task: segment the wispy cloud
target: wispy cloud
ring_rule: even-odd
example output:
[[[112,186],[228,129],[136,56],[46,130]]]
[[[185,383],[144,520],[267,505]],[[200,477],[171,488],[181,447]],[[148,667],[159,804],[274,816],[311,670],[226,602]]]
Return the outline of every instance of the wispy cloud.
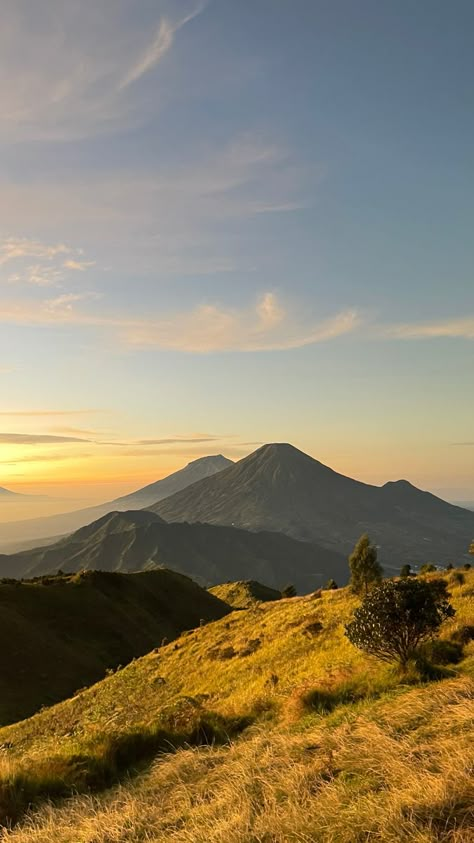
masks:
[[[8,237],[0,241],[0,268],[14,266],[14,272],[10,272],[6,279],[9,285],[26,285],[40,288],[45,287],[61,288],[66,285],[70,272],[84,272],[96,262],[83,260],[78,256],[82,255],[82,249],[71,247],[63,243],[50,245],[36,239]],[[73,300],[78,300],[95,295],[91,293],[82,293],[75,295]],[[35,258],[35,263],[30,263],[31,258]],[[71,256],[64,261],[66,255]]]
[[[6,433],[0,433],[0,444],[19,445],[53,444],[55,444],[89,442],[90,440],[76,437],[60,436],[41,434],[28,434]]]
[[[152,41],[146,47],[143,52],[127,71],[118,86],[118,90],[123,90],[149,72],[157,65],[170,49],[173,43],[175,34],[185,25],[199,15],[208,3],[201,3],[194,11],[181,19],[174,22],[167,18],[162,18],[159,24],[155,35]]]
[[[141,124],[149,115],[150,97],[156,109],[157,90],[137,98],[136,87],[143,77],[152,73],[173,46],[177,32],[203,10],[205,4],[197,5],[181,0],[181,15],[164,14],[164,3],[157,0],[154,9],[146,10],[143,15],[129,15],[133,0],[102,0],[98,3],[82,3],[80,17],[76,12],[74,5],[63,0],[41,0],[41,23],[15,0],[2,0],[2,28],[0,32],[0,97],[2,104],[0,123],[5,138],[71,139]],[[156,32],[150,40],[146,40],[149,31]]]
[[[71,301],[59,303],[52,309],[47,302],[42,307],[32,306],[28,303],[18,304],[7,303],[0,308],[0,321],[23,325],[74,325],[112,331],[126,347],[168,349],[185,352],[206,353],[228,351],[266,351],[292,349],[332,340],[355,331],[361,325],[361,316],[354,310],[343,311],[323,320],[313,320],[288,312],[274,292],[267,292],[259,298],[253,308],[231,309],[213,304],[202,305],[191,311],[171,314],[166,318],[134,318],[73,310]]]
[[[81,261],[74,259],[69,259],[63,262],[63,267],[66,269],[83,272],[89,268],[95,266],[95,261]]]
[[[449,338],[474,339],[474,316],[466,316],[468,317],[451,318],[444,320],[439,320],[428,322],[406,323],[391,325],[386,325],[376,329],[379,334],[387,338],[411,340],[422,339]]]
[[[65,416],[88,415],[97,413],[102,411],[95,409],[51,410],[35,410],[18,410],[0,411],[0,416],[17,417],[36,417]]]

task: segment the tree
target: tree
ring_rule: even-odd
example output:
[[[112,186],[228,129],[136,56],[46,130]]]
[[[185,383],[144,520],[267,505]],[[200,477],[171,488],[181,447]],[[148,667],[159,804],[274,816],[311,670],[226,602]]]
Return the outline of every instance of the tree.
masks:
[[[455,612],[449,602],[446,582],[442,580],[420,580],[413,577],[396,581],[386,581],[374,589],[364,599],[360,607],[355,610],[353,619],[345,628],[345,633],[353,645],[384,661],[397,661],[404,670],[408,661],[415,653],[419,645],[436,634],[443,621],[454,616]]]
[[[349,558],[349,565],[351,573],[350,585],[355,593],[368,595],[369,586],[377,584],[382,580],[382,569],[377,560],[377,550],[375,546],[371,544],[368,534],[364,534],[358,540],[352,553]]]
[[[421,566],[419,570],[420,574],[424,574],[434,572],[437,570],[436,566],[432,563],[426,563]]]
[[[407,563],[403,565],[400,571],[400,577],[403,578],[407,578],[412,575],[411,574],[411,565]]]
[[[338,586],[336,582],[332,577],[331,579],[329,579],[325,587],[325,590],[337,590]]]
[[[470,554],[474,556],[474,538],[471,543],[468,551],[469,553]]]
[[[292,584],[288,584],[282,589],[281,594],[283,598],[292,598],[296,596],[297,592],[295,586]]]

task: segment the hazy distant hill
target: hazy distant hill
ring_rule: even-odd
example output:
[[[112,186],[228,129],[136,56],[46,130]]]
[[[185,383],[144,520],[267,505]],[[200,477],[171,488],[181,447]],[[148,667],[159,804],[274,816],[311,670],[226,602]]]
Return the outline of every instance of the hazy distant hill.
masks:
[[[215,476],[201,481],[153,506],[150,510],[170,521],[206,522],[213,524],[230,524],[250,530],[276,530],[306,541],[312,541],[342,553],[347,553],[361,534],[367,531],[380,546],[381,560],[390,566],[398,567],[401,563],[431,560],[441,562],[466,560],[468,546],[474,535],[474,514],[420,490],[403,480],[376,487],[345,477],[288,444],[268,444]]]
[[[278,590],[291,581],[301,591],[309,591],[321,585],[331,576],[343,582],[347,577],[347,562],[344,557],[332,551],[299,541],[277,532],[251,532],[235,528],[203,524],[165,523],[157,515],[146,510],[121,513],[112,512],[53,545],[10,555],[0,555],[0,576],[19,577],[36,575],[60,570],[68,572],[84,569],[96,569],[114,571],[135,571],[164,566],[191,576],[207,586],[231,580],[259,579]]]
[[[37,546],[43,540],[55,536],[60,536],[68,534],[112,511],[121,511],[144,508],[172,494],[201,479],[206,478],[234,464],[222,455],[214,455],[200,458],[191,462],[182,469],[131,494],[100,505],[57,515],[0,524],[0,549],[7,553],[27,549],[33,540]]]
[[[4,724],[30,715],[42,705],[50,704],[71,695],[78,689],[103,677],[106,669],[122,665],[160,645],[165,636],[169,641],[184,630],[199,626],[201,619],[208,621],[223,617],[229,610],[225,604],[186,577],[167,569],[131,575],[96,572],[81,573],[68,577],[56,577],[48,582],[0,583],[0,636],[8,645],[0,648],[0,723]]]

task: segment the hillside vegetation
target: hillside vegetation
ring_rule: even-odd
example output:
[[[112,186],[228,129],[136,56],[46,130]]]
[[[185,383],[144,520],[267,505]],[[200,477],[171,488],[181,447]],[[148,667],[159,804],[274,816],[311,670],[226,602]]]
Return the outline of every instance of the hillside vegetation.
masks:
[[[258,604],[188,633],[75,696],[22,722],[0,730],[4,754],[0,803],[4,811],[15,802],[19,785],[39,803],[46,796],[108,785],[134,769],[139,776],[100,796],[77,798],[59,808],[49,807],[5,836],[14,843],[112,843],[155,841],[238,843],[317,841],[352,843],[374,839],[386,842],[473,841],[474,687],[474,643],[470,639],[474,614],[474,572],[466,572],[464,583],[447,574],[456,614],[442,629],[443,640],[464,640],[463,658],[457,665],[441,665],[434,674],[439,681],[424,683],[415,673],[403,676],[352,647],[342,630],[358,601],[347,589]],[[182,746],[185,734],[193,744],[216,738],[215,748],[183,749],[146,767],[156,749],[166,749],[157,729],[169,730],[168,748]],[[229,747],[218,747],[224,740],[245,730]]]
[[[253,580],[246,581],[230,582],[215,586],[208,589],[210,592],[223,601],[234,608],[249,608],[260,602],[264,602],[273,601],[281,599],[281,592]]]
[[[171,571],[157,571],[128,575],[92,572],[20,582],[0,582],[0,635],[3,645],[0,649],[0,724],[27,717],[44,705],[49,705],[102,678],[106,670],[122,665],[160,645],[165,636],[170,641],[184,630],[199,625],[201,619],[208,621],[223,617],[229,610],[227,606],[186,577]]]

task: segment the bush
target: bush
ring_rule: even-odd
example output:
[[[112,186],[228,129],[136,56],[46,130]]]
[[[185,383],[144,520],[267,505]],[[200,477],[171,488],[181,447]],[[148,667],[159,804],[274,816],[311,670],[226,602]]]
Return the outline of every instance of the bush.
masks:
[[[344,629],[351,643],[366,652],[382,660],[390,662],[395,661],[405,668],[409,660],[414,657],[419,646],[423,641],[435,635],[444,620],[454,616],[454,610],[448,600],[446,581],[441,580],[427,581],[409,578],[396,581],[387,581],[375,589],[365,597],[361,605],[354,613],[354,618]]]
[[[337,590],[338,586],[336,582],[332,577],[331,579],[329,579],[325,587],[323,588],[326,590]]]
[[[292,584],[288,584],[282,589],[281,594],[282,598],[292,598],[296,596],[297,592],[295,586]]]
[[[452,575],[451,576],[451,582],[455,585],[463,585],[465,582],[465,577],[463,573],[459,571],[454,571]]]
[[[400,571],[400,578],[407,578],[412,575],[411,569],[411,565],[407,563],[403,565]]]

